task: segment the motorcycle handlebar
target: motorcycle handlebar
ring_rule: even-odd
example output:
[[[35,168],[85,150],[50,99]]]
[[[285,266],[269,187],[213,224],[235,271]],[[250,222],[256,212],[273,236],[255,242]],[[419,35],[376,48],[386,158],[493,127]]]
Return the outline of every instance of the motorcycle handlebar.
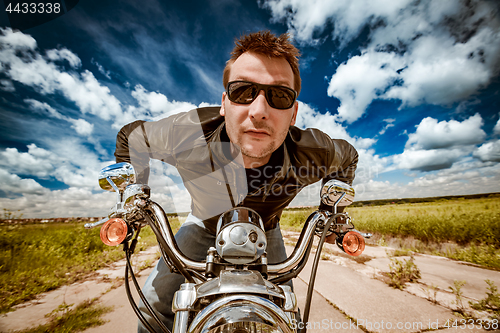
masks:
[[[269,275],[276,275],[283,274],[292,270],[300,263],[306,254],[308,245],[315,233],[316,228],[319,222],[324,221],[329,217],[325,211],[317,211],[312,214],[308,218],[297,243],[292,253],[285,261],[275,264],[268,264],[267,271]],[[174,256],[185,265],[186,269],[189,269],[197,271],[206,271],[206,263],[192,260],[186,257],[178,247],[164,211],[159,205],[151,201],[149,207],[152,217],[155,218],[163,237],[170,248]],[[336,214],[333,218],[337,216]]]

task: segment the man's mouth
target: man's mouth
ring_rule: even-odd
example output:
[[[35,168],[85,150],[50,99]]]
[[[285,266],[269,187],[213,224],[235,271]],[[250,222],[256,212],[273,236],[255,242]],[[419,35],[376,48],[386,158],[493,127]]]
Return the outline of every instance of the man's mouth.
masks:
[[[253,137],[259,138],[263,138],[271,135],[270,134],[268,131],[261,129],[247,129],[249,130],[245,130],[245,134],[247,134]]]

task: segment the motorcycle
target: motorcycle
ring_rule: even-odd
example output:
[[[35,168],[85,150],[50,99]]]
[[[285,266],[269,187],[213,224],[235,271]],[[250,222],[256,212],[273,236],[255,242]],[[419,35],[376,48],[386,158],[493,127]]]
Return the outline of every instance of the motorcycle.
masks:
[[[141,229],[148,224],[156,236],[164,260],[171,270],[182,275],[186,281],[174,295],[172,309],[175,314],[173,333],[191,333],[206,332],[213,333],[278,332],[282,333],[299,332],[298,327],[303,327],[301,332],[305,333],[306,325],[298,325],[300,321],[296,296],[291,287],[285,284],[299,274],[305,266],[312,250],[314,234],[320,237],[313,263],[305,305],[302,316],[302,324],[308,321],[315,278],[322,248],[325,240],[334,241],[345,253],[355,256],[360,255],[365,247],[364,238],[369,238],[371,234],[364,234],[356,230],[347,212],[338,212],[338,207],[345,207],[353,202],[355,193],[352,186],[337,180],[330,180],[323,185],[320,191],[320,200],[332,210],[316,210],[307,218],[294,250],[285,261],[275,264],[268,264],[266,254],[267,242],[262,219],[256,211],[243,207],[235,207],[221,214],[218,220],[215,245],[209,248],[205,262],[193,261],[185,256],[178,247],[166,214],[158,204],[151,200],[151,190],[148,185],[135,183],[135,171],[130,163],[118,163],[101,169],[99,183],[102,189],[117,192],[117,202],[109,216],[95,223],[85,224],[86,229],[101,225],[100,236],[104,243],[111,246],[122,244],[126,255],[125,285],[127,294],[132,307],[139,319],[150,332],[156,332],[144,317],[131,294],[129,275],[143,303],[163,332],[170,332],[158,317],[142,293],[131,266],[131,256],[134,252]]]

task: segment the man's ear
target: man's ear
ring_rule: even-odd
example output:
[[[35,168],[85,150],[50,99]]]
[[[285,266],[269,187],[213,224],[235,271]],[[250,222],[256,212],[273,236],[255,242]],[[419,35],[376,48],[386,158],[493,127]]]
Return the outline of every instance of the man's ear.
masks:
[[[294,109],[291,120],[290,126],[291,126],[295,125],[297,113],[298,111],[298,102],[296,101],[293,108],[294,108]]]
[[[225,106],[224,108],[225,103],[225,99],[226,93],[224,92],[223,91],[222,98],[220,111],[220,115],[223,116],[225,116]]]

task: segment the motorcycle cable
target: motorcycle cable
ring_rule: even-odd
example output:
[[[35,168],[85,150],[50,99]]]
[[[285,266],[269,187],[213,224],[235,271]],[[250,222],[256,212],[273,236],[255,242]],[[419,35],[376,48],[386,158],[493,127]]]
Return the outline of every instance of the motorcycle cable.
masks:
[[[312,248],[312,242],[310,242],[303,257],[297,266],[294,268],[269,280],[271,282],[277,284],[283,284],[298,276],[303,269],[306,265]],[[302,230],[297,243],[298,244],[302,242],[305,236],[305,230],[306,230],[305,226]],[[317,212],[312,212],[314,213],[310,214],[305,223],[307,225],[309,224],[310,220],[314,217]]]
[[[148,331],[152,333],[156,333],[156,331],[150,324],[146,319],[138,307],[131,293],[128,276],[130,270],[132,279],[135,285],[137,291],[143,302],[155,321],[160,325],[160,327],[164,333],[172,333],[159,319],[145,298],[141,290],[137,281],[131,265],[130,258],[130,253],[127,241],[124,245],[124,249],[126,256],[127,265],[125,268],[125,287],[128,298],[134,312],[144,326]]]
[[[160,246],[167,255],[167,257],[171,260],[173,265],[186,280],[189,283],[195,283],[194,279],[184,266],[175,255],[165,241],[155,222],[155,220],[147,214],[142,214],[154,233]]]
[[[302,322],[304,323],[303,327],[300,333],[306,333],[307,329],[307,324],[309,316],[312,297],[317,270],[324,242],[325,242],[327,231],[329,230],[330,226],[335,219],[341,214],[335,214],[328,219],[325,225],[319,242],[317,247],[316,254],[314,260],[308,287],[308,289]]]
[[[302,259],[296,267],[285,273],[269,280],[271,282],[275,284],[284,284],[288,282],[299,275],[300,273],[306,265],[308,260],[307,259],[309,256],[312,248],[312,244],[311,242],[306,249],[304,257]]]

